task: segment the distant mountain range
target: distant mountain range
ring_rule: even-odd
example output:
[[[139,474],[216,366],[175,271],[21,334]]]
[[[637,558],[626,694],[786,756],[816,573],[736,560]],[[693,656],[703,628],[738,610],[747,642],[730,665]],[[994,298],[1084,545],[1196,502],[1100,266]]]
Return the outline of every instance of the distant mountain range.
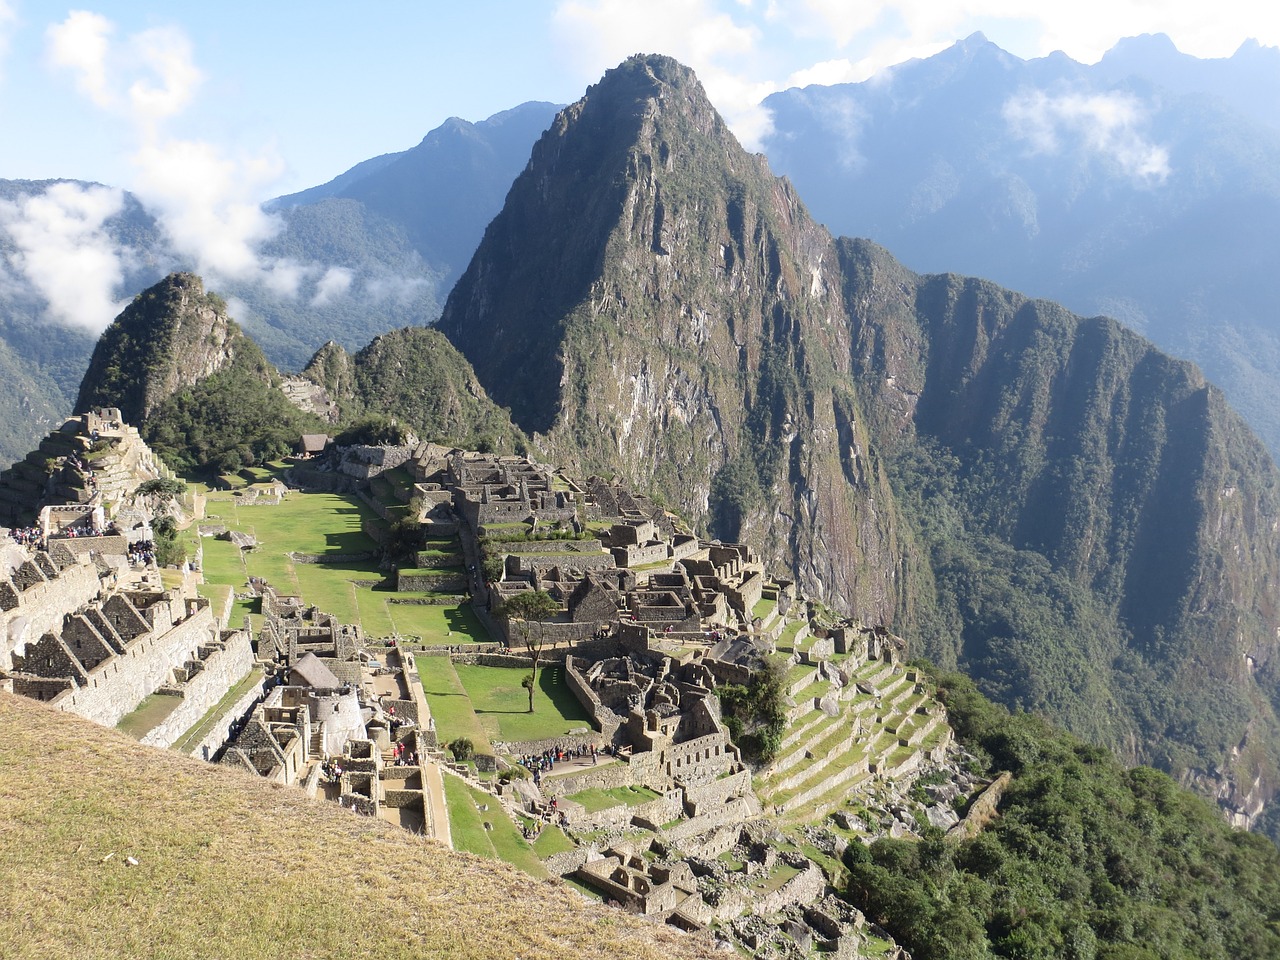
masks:
[[[864,83],[788,90],[765,100],[775,127],[764,145],[774,170],[789,177],[816,217],[837,234],[872,238],[916,270],[981,275],[1034,296],[1056,299],[1079,313],[1112,315],[1174,354],[1194,360],[1245,415],[1275,455],[1280,447],[1280,50],[1247,43],[1229,60],[1201,60],[1178,53],[1165,36],[1145,36],[1122,41],[1095,66],[1081,65],[1061,54],[1024,62],[977,34],[928,59],[903,63]]]
[[[1248,42],[1231,58],[1205,61],[1179,53],[1165,37],[1136,37],[1121,42],[1096,65],[1081,65],[1060,54],[1024,62],[976,35],[927,60],[899,64],[865,83],[785,91],[767,99],[775,129],[764,145],[774,169],[790,178],[816,217],[838,235],[869,237],[916,269],[985,276],[1033,296],[1055,298],[1079,313],[1112,315],[1174,354],[1194,360],[1220,385],[1275,453],[1280,452],[1280,272],[1280,51]],[[261,284],[216,282],[236,316],[280,368],[297,371],[328,338],[352,351],[389,328],[432,323],[537,138],[556,113],[554,104],[527,103],[475,124],[452,118],[409,150],[364,161],[325,184],[268,203],[285,227],[260,253],[305,268],[297,296],[284,296]],[[24,279],[13,238],[0,221],[0,368],[19,389],[0,403],[0,463],[21,455],[49,423],[67,412],[92,342],[86,332],[48,325],[45,298]],[[119,295],[127,298],[171,271],[195,267],[172,253],[156,222],[126,193],[123,212],[104,226],[128,268]],[[0,203],[44,191],[48,183],[0,181]]]

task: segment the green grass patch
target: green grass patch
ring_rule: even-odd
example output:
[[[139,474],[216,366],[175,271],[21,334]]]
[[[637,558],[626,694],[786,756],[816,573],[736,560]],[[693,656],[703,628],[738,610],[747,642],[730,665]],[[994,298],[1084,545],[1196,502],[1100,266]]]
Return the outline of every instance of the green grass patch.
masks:
[[[594,813],[620,805],[637,806],[658,798],[660,794],[641,786],[624,786],[604,789],[598,788],[590,788],[565,797],[582,805],[588,813]]]
[[[515,741],[549,738],[590,726],[589,716],[565,683],[562,665],[544,665],[539,671],[533,713],[528,712],[528,692],[521,684],[530,671],[521,667],[494,667],[457,664],[455,673],[468,694],[477,717],[492,739]]]
[[[533,850],[542,859],[575,849],[575,845],[558,826],[544,826],[539,835],[533,844]]]
[[[141,739],[167,718],[183,702],[180,697],[154,693],[144,698],[136,708],[120,720],[115,728],[135,739]]]
[[[469,603],[457,604],[398,604],[386,603],[387,615],[393,622],[396,630],[403,636],[417,636],[426,644],[490,643],[494,641],[480,621]],[[401,597],[412,597],[418,594],[400,594]]]
[[[402,576],[453,576],[458,574],[463,569],[461,564],[452,564],[446,566],[407,568],[400,568],[398,572]]]
[[[487,732],[477,719],[470,698],[448,656],[417,656],[416,661],[422,686],[436,724],[438,736],[443,743],[464,737],[471,740],[477,752],[493,753]]]
[[[536,877],[544,878],[548,875],[533,848],[506,814],[496,798],[452,776],[445,776],[444,781],[451,836],[455,848],[493,859],[502,860]]]

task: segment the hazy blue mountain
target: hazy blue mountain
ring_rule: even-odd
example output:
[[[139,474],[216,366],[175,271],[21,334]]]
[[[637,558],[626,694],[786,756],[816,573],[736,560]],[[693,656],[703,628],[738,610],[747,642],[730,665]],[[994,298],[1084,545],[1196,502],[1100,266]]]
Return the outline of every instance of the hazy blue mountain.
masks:
[[[545,102],[528,102],[474,124],[454,116],[425,136],[417,146],[401,153],[384,155],[361,163],[324,185],[271,201],[268,208],[284,212],[290,223],[308,207],[344,200],[356,202],[367,220],[400,231],[405,252],[414,251],[438,273],[439,295],[441,302],[466,265],[488,222],[498,212],[512,182],[528,160],[530,149],[560,107]]]
[[[1057,299],[1078,313],[1113,315],[1169,351],[1196,361],[1252,423],[1274,454],[1280,445],[1280,179],[1280,51],[1247,43],[1230,59],[1205,61],[1179,54],[1164,37],[1125,40],[1093,67],[1059,54],[1024,62],[977,34],[930,58],[902,64],[865,83],[789,90],[767,98],[775,127],[765,146],[773,168],[791,178],[817,218],[838,234],[871,237],[915,269],[981,275],[1028,293]]]
[[[282,230],[261,249],[264,262],[285,261],[297,268],[302,278],[295,294],[283,294],[260,282],[216,280],[210,285],[227,298],[231,314],[262,348],[271,362],[284,370],[301,370],[324,341],[331,340],[354,352],[385,331],[433,323],[449,289],[467,263],[489,221],[500,208],[510,183],[527,162],[530,147],[556,112],[553,104],[527,103],[474,124],[454,118],[429,133],[412,149],[367,160],[320,186],[270,202],[267,207],[282,218]],[[24,455],[52,425],[70,412],[94,342],[93,333],[49,319],[48,303],[24,277],[16,259],[19,250],[0,223],[0,375],[10,387],[0,399],[0,467]],[[173,252],[159,223],[126,191],[121,213],[106,222],[104,232],[127,270],[115,296],[124,302],[174,271],[193,270],[197,265]],[[0,203],[13,204],[40,193],[56,182],[0,181]],[[93,185],[75,182],[81,191]]]

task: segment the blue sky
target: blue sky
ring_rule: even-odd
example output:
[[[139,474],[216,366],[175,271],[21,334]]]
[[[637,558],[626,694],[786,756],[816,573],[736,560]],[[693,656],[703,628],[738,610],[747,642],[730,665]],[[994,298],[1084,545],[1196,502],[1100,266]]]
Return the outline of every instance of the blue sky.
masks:
[[[1040,56],[1057,48],[1090,63],[1123,35],[1168,32],[1180,49],[1202,56],[1227,56],[1247,37],[1280,44],[1280,12],[1261,12],[1235,0],[1211,5],[1139,0],[1075,0],[1071,4],[994,0],[884,2],[880,0],[576,0],[458,4],[390,2],[371,4],[233,0],[196,4],[107,1],[78,8],[29,0],[0,1],[0,178],[71,177],[133,188],[152,174],[142,153],[180,143],[201,145],[205,161],[217,160],[240,189],[261,199],[320,183],[366,157],[409,147],[450,115],[475,121],[529,99],[571,102],[606,69],[633,52],[666,52],[696,68],[713,100],[745,143],[752,145],[768,121],[755,105],[771,91],[798,84],[864,79],[880,67],[934,52],[977,29],[1019,57]]]

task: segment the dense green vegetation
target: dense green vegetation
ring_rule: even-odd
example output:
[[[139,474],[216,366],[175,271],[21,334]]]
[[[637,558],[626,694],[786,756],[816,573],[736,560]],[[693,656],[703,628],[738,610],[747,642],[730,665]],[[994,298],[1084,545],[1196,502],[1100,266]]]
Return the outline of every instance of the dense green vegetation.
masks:
[[[882,839],[868,847],[852,843],[845,857],[853,900],[920,960],[966,960],[989,957],[1083,960],[1229,960],[1280,956],[1280,854],[1266,838],[1229,829],[1212,807],[1150,768],[1125,769],[1107,751],[1084,743],[1032,714],[1009,711],[986,700],[963,674],[939,674],[939,693],[960,739],[994,771],[1009,770],[1014,776],[999,806],[999,817],[978,837],[953,843],[930,829],[921,841]]]
[[[525,437],[512,423],[508,413],[491,402],[465,359],[438,331],[420,327],[405,327],[378,337],[352,357],[333,344],[326,344],[302,373],[323,386],[338,403],[345,421],[363,435],[385,436],[393,418],[400,430],[410,430],[421,439],[486,451],[508,452],[526,449]]]
[[[163,400],[146,420],[141,430],[143,437],[166,462],[179,471],[218,474],[272,461],[293,452],[302,433],[323,432],[321,421],[295,407],[274,384],[271,369],[257,347],[246,337],[227,365],[219,371]]]
[[[756,665],[747,684],[718,684],[715,691],[720,700],[723,721],[746,759],[756,763],[767,763],[777,753],[786,725],[785,675],[780,662],[767,658]]]

